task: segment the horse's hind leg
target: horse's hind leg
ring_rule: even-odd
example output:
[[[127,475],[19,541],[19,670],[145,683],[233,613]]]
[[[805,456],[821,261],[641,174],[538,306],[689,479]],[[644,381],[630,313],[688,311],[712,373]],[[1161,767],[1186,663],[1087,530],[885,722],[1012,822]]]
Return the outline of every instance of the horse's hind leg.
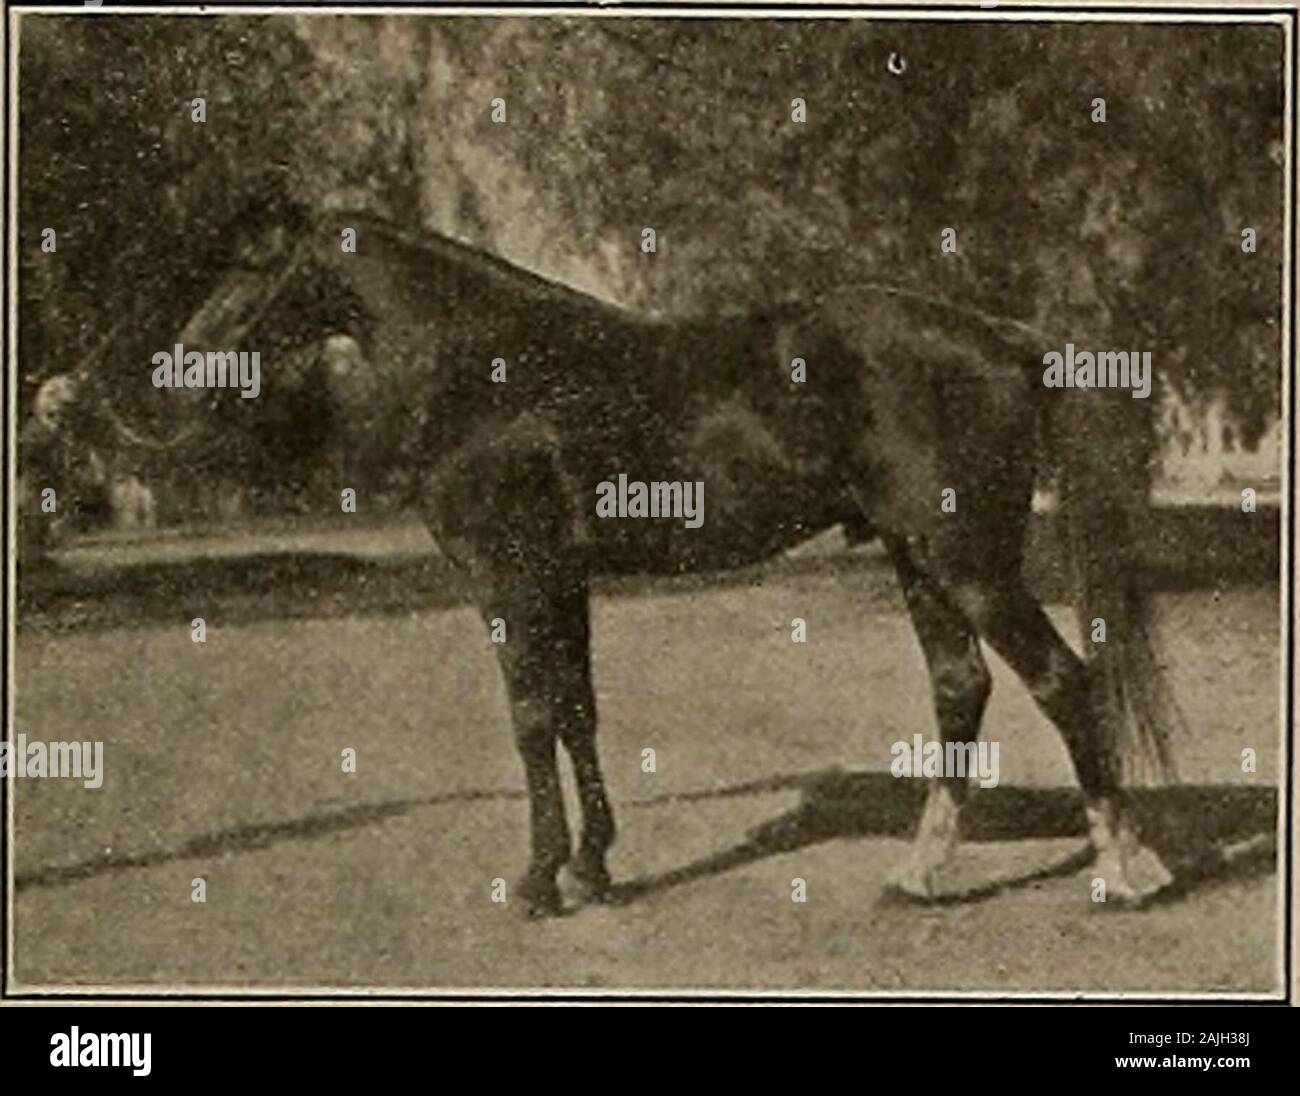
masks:
[[[1062,733],[1084,795],[1092,847],[1098,855],[1096,875],[1105,882],[1106,898],[1124,904],[1139,904],[1169,884],[1173,878],[1154,852],[1140,845],[1130,826],[1122,794],[1118,761],[1105,720],[1123,716],[1103,710],[1094,699],[1089,666],[1077,657],[1052,624],[1040,605],[1016,578],[993,583],[962,582],[953,586],[955,600],[977,624],[980,632],[1024,682],[1038,705]]]
[[[975,633],[966,618],[924,578],[910,557],[905,540],[885,538],[930,673],[934,704],[941,742],[975,742],[991,688],[991,679]],[[958,816],[968,790],[965,777],[943,776],[930,779],[925,807],[907,859],[893,881],[893,887],[911,897],[932,898],[937,893],[939,873],[958,843]]]

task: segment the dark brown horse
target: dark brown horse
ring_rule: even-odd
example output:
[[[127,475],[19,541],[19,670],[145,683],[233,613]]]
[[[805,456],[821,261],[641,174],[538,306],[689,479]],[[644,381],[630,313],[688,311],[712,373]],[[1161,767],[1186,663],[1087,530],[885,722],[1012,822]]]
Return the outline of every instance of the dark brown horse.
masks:
[[[260,341],[352,333],[375,368],[350,416],[354,447],[374,465],[398,450],[416,454],[418,504],[442,552],[469,575],[484,620],[504,622],[507,639],[498,649],[529,792],[533,852],[523,887],[531,913],[561,909],[557,870],[566,863],[588,898],[608,892],[606,854],[616,831],[598,760],[590,652],[589,581],[594,574],[701,571],[753,564],[839,522],[882,538],[897,571],[931,674],[940,734],[948,742],[975,741],[991,686],[979,639],[1005,658],[1064,737],[1085,795],[1093,848],[1111,900],[1142,900],[1170,878],[1132,832],[1121,788],[1124,760],[1144,756],[1165,764],[1173,710],[1148,638],[1148,612],[1133,546],[1147,506],[1145,403],[1123,390],[1048,389],[1043,384],[1043,353],[1062,348],[1004,321],[879,288],[859,288],[738,318],[673,323],[648,321],[444,237],[396,227],[360,212],[305,217],[278,215],[254,223],[241,257],[179,337],[186,350],[256,350]],[[1076,656],[1021,581],[1021,562],[1039,451],[1059,454],[1058,482],[1090,660]],[[963,778],[933,779],[910,859],[895,884],[913,897],[934,896],[938,871],[955,846]],[[623,475],[630,481],[705,484],[704,524],[691,528],[680,517],[616,518],[598,516],[599,485]],[[561,796],[557,741],[572,758],[583,822],[575,857]],[[1105,620],[1105,643],[1088,643],[1097,617]]]

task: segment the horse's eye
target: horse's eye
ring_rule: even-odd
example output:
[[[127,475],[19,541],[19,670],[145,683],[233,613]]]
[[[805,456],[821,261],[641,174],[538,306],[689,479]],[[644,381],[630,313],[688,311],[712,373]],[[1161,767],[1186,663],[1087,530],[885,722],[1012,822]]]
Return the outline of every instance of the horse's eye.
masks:
[[[887,63],[887,67],[890,73],[896,76],[902,75],[907,70],[907,61],[900,53],[894,52],[890,53]]]

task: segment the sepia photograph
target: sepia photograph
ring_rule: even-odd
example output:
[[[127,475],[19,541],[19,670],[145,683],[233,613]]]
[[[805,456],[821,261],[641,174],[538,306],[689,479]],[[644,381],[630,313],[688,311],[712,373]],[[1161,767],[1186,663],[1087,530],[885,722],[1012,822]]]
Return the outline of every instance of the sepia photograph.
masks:
[[[5,996],[24,999],[444,1001],[1289,1001],[1294,372],[1294,12],[1219,8],[874,7],[157,7],[92,3],[8,8],[6,458]],[[74,1033],[50,1064],[78,1064]]]

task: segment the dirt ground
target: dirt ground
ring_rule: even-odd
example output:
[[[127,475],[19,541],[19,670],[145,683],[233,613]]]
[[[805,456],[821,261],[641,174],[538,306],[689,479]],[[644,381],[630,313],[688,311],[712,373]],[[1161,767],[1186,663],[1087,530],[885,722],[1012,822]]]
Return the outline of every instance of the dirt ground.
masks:
[[[523,786],[492,651],[476,614],[462,606],[312,619],[226,620],[194,645],[188,622],[205,608],[179,599],[173,621],[108,629],[20,631],[17,647],[16,730],[44,740],[103,739],[107,777],[97,791],[63,780],[15,780],[15,989],[55,986],[573,988],[841,991],[1278,992],[1278,882],[1271,850],[1191,880],[1173,900],[1139,912],[1106,911],[1090,901],[1091,872],[1067,862],[1082,846],[1080,811],[1063,745],[1004,666],[990,655],[996,681],[984,733],[1000,745],[1001,787],[976,793],[950,890],[962,897],[995,880],[1010,884],[990,895],[922,909],[880,901],[914,822],[921,782],[888,777],[891,743],[934,731],[922,661],[892,582],[877,575],[788,573],[688,594],[653,590],[595,601],[595,658],[604,763],[621,832],[610,863],[625,900],[541,923],[522,919],[511,889],[528,848]],[[1177,750],[1185,792],[1150,795],[1151,824],[1172,845],[1197,828],[1222,843],[1271,833],[1279,779],[1279,605],[1275,589],[1243,588],[1171,594],[1161,600],[1173,681],[1192,728]],[[790,619],[808,620],[808,643],[790,642]],[[1257,772],[1241,772],[1242,748],[1257,750]],[[344,748],[357,750],[357,772],[341,772]],[[645,747],[656,750],[657,772],[640,771]],[[496,878],[507,880],[506,903],[491,901]],[[806,881],[806,902],[792,902],[792,880]],[[1056,607],[1051,615],[1073,637],[1071,615]],[[190,900],[197,878],[206,881],[206,903]]]

